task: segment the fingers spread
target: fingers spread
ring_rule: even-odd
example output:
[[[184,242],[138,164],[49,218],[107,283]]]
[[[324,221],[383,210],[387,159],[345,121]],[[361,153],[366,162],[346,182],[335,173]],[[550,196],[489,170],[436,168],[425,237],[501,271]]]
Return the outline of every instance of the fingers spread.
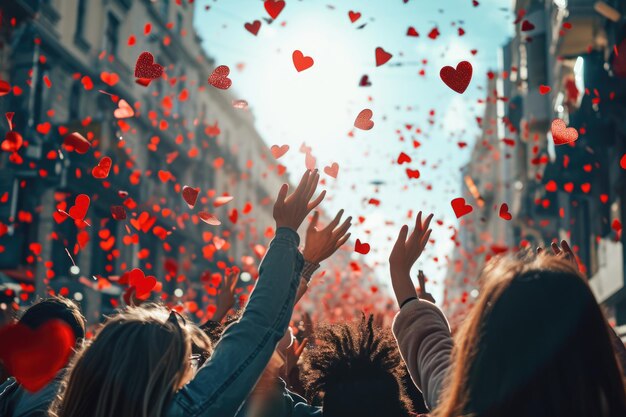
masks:
[[[552,241],[551,246],[552,250],[555,255],[559,255],[561,253],[561,249],[559,247],[557,243],[553,242]]]
[[[408,232],[408,226],[404,225],[403,225],[400,230],[398,237],[395,243],[392,251],[394,251],[404,246],[405,246]]]
[[[316,207],[321,203],[324,198],[326,194],[326,190],[324,190],[315,200],[310,203],[309,204],[307,208],[309,211]]]
[[[350,238],[351,234],[352,233],[349,233],[339,239],[335,246],[335,250],[336,250],[344,244]]]
[[[319,216],[319,211],[315,211],[314,213],[311,221],[308,228],[309,231],[315,230],[315,228],[318,222]]]
[[[334,230],[337,225],[338,225],[341,218],[343,214],[344,210],[342,208],[337,214],[335,217],[327,227],[328,229],[333,230]]]

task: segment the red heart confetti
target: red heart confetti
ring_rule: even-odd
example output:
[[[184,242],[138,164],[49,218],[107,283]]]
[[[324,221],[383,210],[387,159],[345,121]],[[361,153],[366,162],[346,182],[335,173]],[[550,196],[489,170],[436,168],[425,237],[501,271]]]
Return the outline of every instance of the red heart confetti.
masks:
[[[229,195],[218,196],[214,201],[213,204],[214,207],[219,207],[229,203],[234,199],[234,197]]]
[[[213,72],[208,79],[208,83],[216,88],[225,90],[231,87],[232,83],[231,79],[227,78],[230,72],[229,67],[224,65],[219,65]]]
[[[68,211],[68,215],[75,220],[80,221],[84,220],[85,217],[89,208],[90,202],[90,197],[84,194],[79,194],[75,199],[75,204]]]
[[[190,209],[194,207],[196,203],[200,190],[200,188],[196,188],[188,186],[183,186],[182,190],[182,194],[183,198],[187,204]]]
[[[440,77],[446,85],[457,93],[462,94],[467,88],[471,81],[473,69],[471,64],[466,61],[461,61],[456,67],[456,69],[450,66],[443,67],[440,71]]]
[[[255,20],[251,23],[246,23],[244,24],[244,28],[249,32],[256,36],[258,33],[261,27],[261,21],[257,20]]]
[[[268,14],[273,18],[271,19],[276,19],[280,13],[281,13],[285,6],[285,1],[279,0],[278,1],[274,0],[266,0],[264,3],[265,10],[266,10]]]
[[[526,20],[522,21],[521,30],[523,32],[531,31],[536,28],[535,27],[530,21]]]
[[[63,321],[57,320],[51,320],[34,329],[19,323],[13,324],[0,328],[0,360],[6,368],[9,374],[15,377],[18,382],[27,390],[31,392],[38,391],[52,381],[60,370],[65,367],[72,353],[75,342],[75,336],[71,327]]]
[[[324,172],[328,175],[336,179],[338,174],[339,169],[339,165],[336,163],[334,163],[330,165],[332,166],[327,166],[324,168]]]
[[[91,147],[91,143],[83,136],[79,132],[74,132],[64,137],[64,147],[69,151],[74,151],[80,154],[84,154],[89,151]]]
[[[154,56],[149,52],[142,52],[139,56],[136,62],[134,76],[135,74],[135,78],[151,80],[159,78],[162,76],[164,68],[160,65],[154,62]]]
[[[371,119],[373,115],[373,111],[369,109],[365,109],[360,112],[355,120],[354,125],[357,128],[363,130],[369,130],[374,127],[374,123]]]
[[[377,47],[375,51],[376,65],[377,67],[380,66],[384,65],[386,63],[392,58],[392,54],[391,54],[387,52],[381,47]]]
[[[412,37],[419,37],[419,33],[417,31],[414,27],[410,26],[407,30],[407,31],[406,35]]]
[[[147,299],[153,289],[155,289],[157,282],[156,278],[153,276],[145,276],[144,272],[140,269],[136,268],[131,270],[128,277],[130,285],[135,289],[135,296],[140,299]]]
[[[559,119],[554,119],[551,125],[551,131],[555,145],[561,145],[574,142],[578,139],[578,133],[576,129],[572,127],[568,128],[563,120]]]
[[[512,215],[511,214],[508,210],[509,209],[507,204],[505,203],[503,203],[500,208],[499,212],[499,216],[503,219],[508,221],[512,219]]]
[[[112,163],[111,157],[103,157],[99,162],[97,166],[92,169],[92,175],[94,178],[103,179],[108,177]]]
[[[124,206],[120,206],[116,205],[110,207],[111,214],[113,219],[116,220],[122,220],[126,219],[127,215]]]
[[[412,162],[412,158],[410,156],[403,152],[402,151],[399,155],[397,160],[398,164],[408,163]]]
[[[221,222],[213,215],[207,212],[203,211],[198,213],[198,217],[204,222],[210,225],[217,226],[221,224]]]
[[[551,91],[551,87],[549,86],[544,85],[540,85],[539,90],[540,94],[543,95],[547,94]]]
[[[406,170],[407,177],[410,179],[416,179],[420,178],[420,171],[418,170],[412,170],[408,168]]]
[[[120,99],[118,103],[118,107],[114,112],[114,117],[119,118],[117,119],[129,118],[134,116],[134,111],[132,107],[128,104],[128,102],[123,99]]]
[[[20,133],[11,130],[6,133],[4,141],[1,143],[0,147],[3,151],[10,152],[17,152],[22,147],[23,143],[23,138]]]
[[[369,79],[368,75],[363,75],[360,80],[359,82],[359,86],[362,87],[369,87],[372,85]]]
[[[460,198],[456,198],[451,201],[451,205],[454,211],[457,218],[459,218],[464,216],[472,212],[474,208],[470,205],[466,203],[465,199],[462,197],[458,197]]]
[[[359,12],[349,11],[348,15],[351,22],[352,23],[353,23],[360,19],[361,15],[361,13]]]
[[[357,238],[355,245],[355,252],[365,255],[370,252],[370,245],[367,243],[363,243],[358,239]]]
[[[9,94],[11,90],[11,85],[7,82],[3,80],[0,80],[0,97]]]
[[[306,56],[299,50],[295,50],[292,55],[292,59],[295,67],[298,72],[301,72],[313,66],[314,62],[313,58]]]
[[[278,145],[272,145],[270,149],[270,150],[272,154],[275,159],[278,159],[287,153],[289,149],[289,145],[283,145],[279,147]]]

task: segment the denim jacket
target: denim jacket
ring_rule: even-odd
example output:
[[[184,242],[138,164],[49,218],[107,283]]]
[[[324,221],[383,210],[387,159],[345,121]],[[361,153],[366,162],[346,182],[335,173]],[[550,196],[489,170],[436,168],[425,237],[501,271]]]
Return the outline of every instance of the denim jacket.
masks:
[[[277,231],[259,268],[259,277],[241,319],[227,328],[208,361],[199,370],[193,380],[186,385],[175,394],[165,415],[169,417],[231,417],[235,415],[260,377],[279,341],[283,337],[291,317],[304,259],[298,250],[299,236],[293,229],[281,227]]]

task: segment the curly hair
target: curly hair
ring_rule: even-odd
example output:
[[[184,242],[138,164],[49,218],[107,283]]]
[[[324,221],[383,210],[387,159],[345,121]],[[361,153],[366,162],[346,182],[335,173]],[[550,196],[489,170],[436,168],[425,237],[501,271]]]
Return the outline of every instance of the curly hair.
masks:
[[[317,346],[306,353],[303,365],[303,382],[306,388],[307,397],[315,404],[323,406],[323,413],[325,417],[356,415],[360,417],[377,416],[409,416],[410,406],[401,379],[406,371],[390,331],[374,327],[372,314],[367,320],[364,315],[359,323],[343,323],[324,326],[316,332]]]

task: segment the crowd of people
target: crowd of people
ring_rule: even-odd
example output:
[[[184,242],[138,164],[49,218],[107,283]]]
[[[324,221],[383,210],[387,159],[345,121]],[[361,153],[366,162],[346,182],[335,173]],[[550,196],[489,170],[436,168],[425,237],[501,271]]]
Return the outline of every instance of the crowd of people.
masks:
[[[574,253],[565,242],[523,257],[506,256],[489,261],[482,273],[479,299],[453,338],[444,314],[434,303],[421,273],[419,294],[411,278],[411,269],[429,242],[431,216],[417,215],[414,227],[402,226],[389,258],[390,278],[399,308],[391,329],[383,328],[378,317],[364,314],[359,321],[332,324],[314,323],[306,316],[299,320],[291,319],[294,306],[307,290],[311,275],[349,239],[350,217],[341,223],[342,211],[325,227],[319,227],[317,210],[311,217],[302,252],[297,230],[324,198],[324,191],[315,197],[319,179],[318,171],[307,171],[291,195],[286,184],[281,188],[274,206],[276,234],[260,265],[257,283],[245,307],[236,317],[228,316],[238,271],[230,270],[222,283],[222,306],[210,320],[198,325],[179,312],[156,303],[133,302],[106,320],[91,338],[86,338],[85,321],[75,303],[60,297],[45,298],[27,309],[17,323],[34,328],[56,319],[70,329],[75,341],[69,361],[37,391],[9,377],[0,388],[0,417],[176,417],[264,417],[313,416],[336,417],[406,417],[426,412],[435,417],[575,417],[579,416],[626,417],[625,371],[626,349],[607,322],[586,281],[578,269]],[[12,363],[4,363],[5,369],[11,372]]]

